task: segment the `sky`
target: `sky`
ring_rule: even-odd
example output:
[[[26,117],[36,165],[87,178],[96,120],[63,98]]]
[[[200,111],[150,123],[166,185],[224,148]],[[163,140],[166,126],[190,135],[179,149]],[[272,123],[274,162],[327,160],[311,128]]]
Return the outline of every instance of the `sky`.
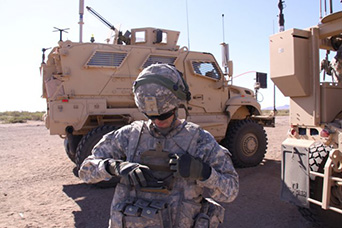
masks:
[[[190,47],[190,51],[200,51],[212,53],[221,65],[221,44],[223,40],[230,45],[230,57],[234,65],[233,84],[254,89],[255,73],[247,73],[256,71],[268,74],[268,89],[260,89],[258,98],[263,108],[273,106],[273,85],[269,73],[269,37],[278,31],[278,0],[238,0],[137,0],[123,1],[113,0],[85,0],[85,5],[93,8],[116,27],[123,31],[141,27],[153,27],[181,31],[178,45]],[[54,27],[61,28],[69,28],[68,33],[63,33],[63,40],[79,41],[79,0],[0,0],[0,40],[2,44],[0,58],[0,112],[7,111],[46,111],[46,101],[42,97],[42,79],[40,75],[39,68],[42,58],[42,49],[56,46],[59,39],[59,33],[54,31]],[[292,28],[304,29],[319,24],[319,0],[284,0],[285,30]],[[83,42],[88,42],[93,34],[97,42],[103,42],[110,34],[110,30],[85,9],[84,15]],[[289,103],[289,99],[283,96],[280,91],[276,88],[276,106],[281,106]],[[333,0],[334,12],[342,9],[340,0]]]

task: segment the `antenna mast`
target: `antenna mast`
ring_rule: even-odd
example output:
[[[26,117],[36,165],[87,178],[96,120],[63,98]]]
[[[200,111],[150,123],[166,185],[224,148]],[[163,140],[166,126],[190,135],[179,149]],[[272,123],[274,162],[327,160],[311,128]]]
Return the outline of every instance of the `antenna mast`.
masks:
[[[229,45],[225,43],[224,20],[224,14],[222,14],[222,20],[223,38],[223,42],[221,43],[222,47],[222,66],[224,69],[224,75],[228,76],[228,81],[229,79],[231,83],[233,83],[232,70],[232,63],[229,58]],[[229,73],[228,71],[229,68]]]
[[[84,0],[80,0],[79,3],[79,26],[80,24],[79,42],[82,43],[83,31],[83,26],[84,22],[83,22],[84,6]]]
[[[223,38],[223,43],[225,43],[225,36],[224,23],[224,14],[222,14],[222,24]]]
[[[190,50],[190,45],[189,30],[189,25],[188,10],[188,1],[186,0],[186,10],[187,24],[187,28],[188,42],[188,50]]]
[[[278,7],[280,11],[279,14],[279,32],[283,32],[285,28],[284,25],[285,21],[283,11],[284,7],[283,3],[286,1],[279,0]]]

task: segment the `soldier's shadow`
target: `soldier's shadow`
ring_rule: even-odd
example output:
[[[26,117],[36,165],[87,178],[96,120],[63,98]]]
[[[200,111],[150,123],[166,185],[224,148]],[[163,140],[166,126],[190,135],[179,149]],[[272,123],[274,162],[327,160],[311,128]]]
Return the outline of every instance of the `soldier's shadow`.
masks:
[[[111,201],[112,201],[114,191],[114,187],[110,188],[100,188],[95,186],[82,183],[83,184],[67,185],[63,185],[63,191],[76,202],[79,206],[81,210],[79,211],[73,211],[75,223],[75,228],[101,228],[108,227],[109,218]]]

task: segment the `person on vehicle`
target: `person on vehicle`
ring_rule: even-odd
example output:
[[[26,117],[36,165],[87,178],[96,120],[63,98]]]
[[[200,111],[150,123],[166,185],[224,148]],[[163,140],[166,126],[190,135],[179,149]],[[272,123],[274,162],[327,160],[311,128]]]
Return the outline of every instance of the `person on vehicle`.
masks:
[[[105,180],[109,180],[114,176],[122,177],[116,187],[111,207],[109,227],[154,227],[170,228],[175,227],[210,227],[216,227],[223,222],[224,214],[224,208],[213,200],[224,202],[232,202],[238,194],[239,184],[238,175],[232,163],[229,151],[219,145],[210,133],[202,129],[198,125],[178,118],[178,108],[191,98],[188,87],[181,74],[174,66],[163,64],[153,64],[142,71],[137,78],[133,87],[135,102],[140,111],[147,117],[147,121],[136,121],[104,136],[93,149],[92,154],[84,160],[79,171],[79,177],[87,183],[94,183]],[[203,192],[206,187],[211,198],[203,198]]]

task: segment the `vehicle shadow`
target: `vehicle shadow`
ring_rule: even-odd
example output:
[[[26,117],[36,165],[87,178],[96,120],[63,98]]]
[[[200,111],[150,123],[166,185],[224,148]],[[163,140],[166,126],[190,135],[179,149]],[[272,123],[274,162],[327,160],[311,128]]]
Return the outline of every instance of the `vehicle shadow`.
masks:
[[[81,209],[80,211],[73,211],[75,224],[75,228],[103,228],[108,227],[110,208],[114,192],[114,187],[110,188],[100,188],[93,185],[81,183],[80,184],[68,185],[63,185],[63,191],[77,203]]]

